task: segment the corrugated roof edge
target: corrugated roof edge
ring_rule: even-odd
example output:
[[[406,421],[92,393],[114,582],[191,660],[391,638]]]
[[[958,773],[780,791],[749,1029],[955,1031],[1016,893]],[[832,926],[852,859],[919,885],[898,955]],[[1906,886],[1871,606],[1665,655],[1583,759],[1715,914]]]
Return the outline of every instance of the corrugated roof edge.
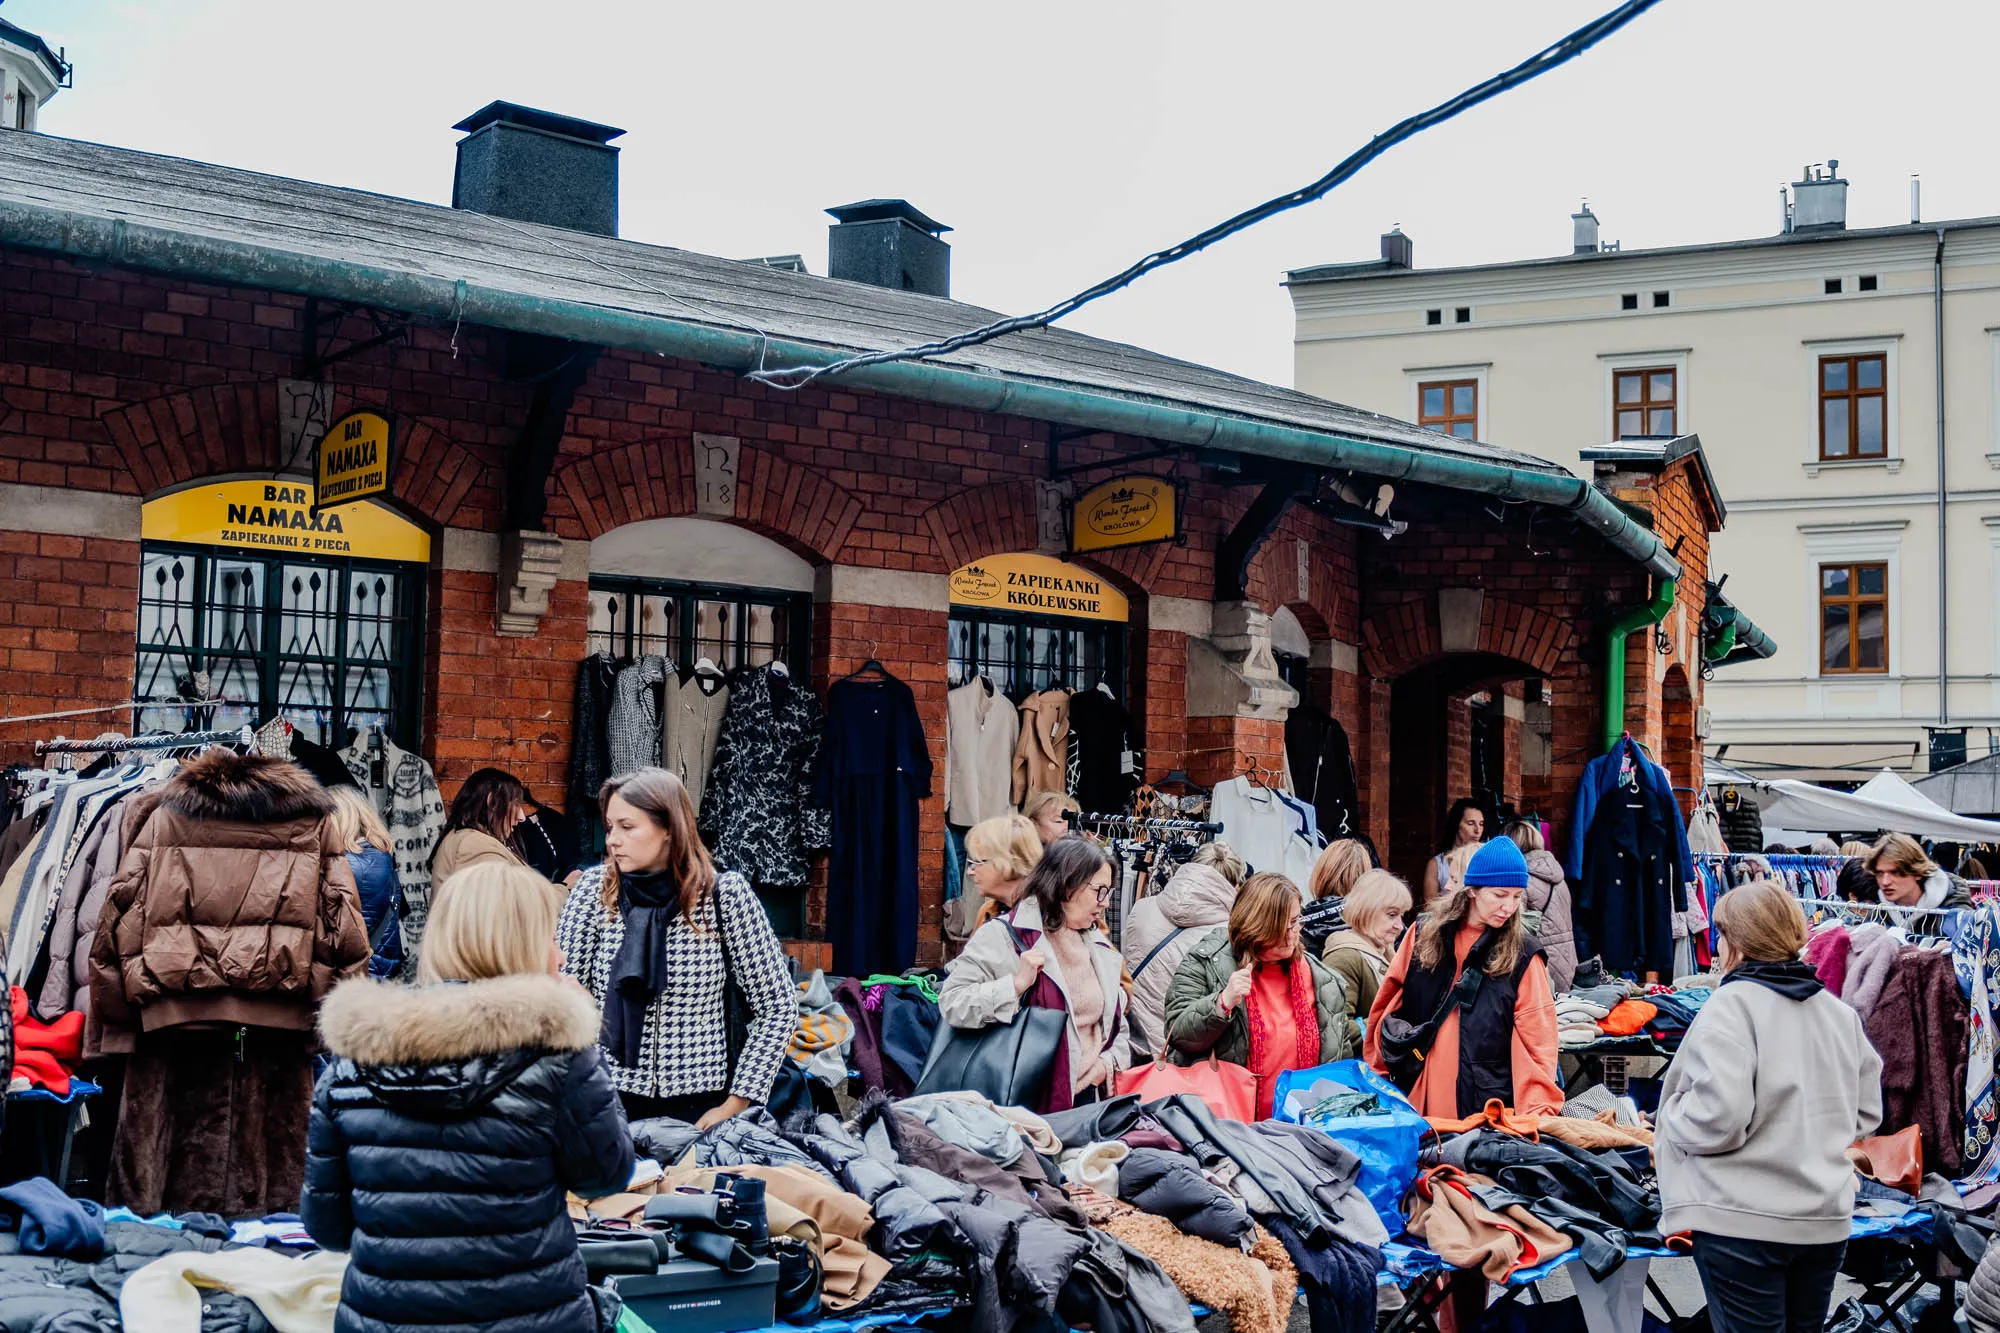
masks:
[[[758,363],[760,355],[780,362],[825,364],[852,350],[760,337],[756,334],[573,301],[548,299],[449,279],[89,215],[12,198],[0,201],[0,244],[193,279],[356,302],[442,320],[459,320],[627,350],[672,355],[741,371]],[[1566,470],[1546,471],[1447,455],[1089,388],[929,362],[895,362],[847,371],[840,381],[895,396],[1192,446],[1222,449],[1545,505],[1570,512],[1609,545],[1660,578],[1679,578],[1681,567],[1656,535],[1625,513],[1611,498]]]

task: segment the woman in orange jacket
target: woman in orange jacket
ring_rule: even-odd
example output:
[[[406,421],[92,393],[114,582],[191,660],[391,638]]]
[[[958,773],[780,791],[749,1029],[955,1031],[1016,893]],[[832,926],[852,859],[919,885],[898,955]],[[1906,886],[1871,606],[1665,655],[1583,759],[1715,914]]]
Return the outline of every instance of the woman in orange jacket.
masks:
[[[1368,1064],[1396,1081],[1422,1115],[1451,1121],[1478,1114],[1494,1099],[1531,1118],[1558,1114],[1564,1102],[1557,1075],[1558,1029],[1547,965],[1538,943],[1525,932],[1519,909],[1529,876],[1523,855],[1513,842],[1501,837],[1482,845],[1468,864],[1464,886],[1449,890],[1404,938],[1371,1008],[1364,1047]],[[1469,958],[1478,960],[1477,979],[1465,976]]]

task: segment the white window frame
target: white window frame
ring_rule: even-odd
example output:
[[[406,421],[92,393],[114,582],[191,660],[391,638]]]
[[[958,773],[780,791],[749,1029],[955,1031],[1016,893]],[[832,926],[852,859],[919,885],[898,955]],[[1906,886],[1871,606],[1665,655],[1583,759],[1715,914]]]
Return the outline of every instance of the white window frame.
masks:
[[[1992,621],[1989,650],[1991,654],[1988,672],[1992,681],[1991,690],[1993,700],[2000,704],[2000,514],[1981,515],[1981,522],[1986,532],[1989,545],[1989,605]]]
[[[1407,383],[1408,421],[1416,425],[1421,415],[1421,385],[1440,381],[1473,380],[1477,383],[1477,399],[1475,419],[1475,440],[1483,442],[1488,439],[1490,418],[1489,411],[1489,374],[1492,362],[1442,366],[1405,368]]]
[[[1672,368],[1676,375],[1676,437],[1695,433],[1691,424],[1689,361],[1691,349],[1680,348],[1631,353],[1601,354],[1599,358],[1603,368],[1603,439],[1608,443],[1616,440],[1616,407],[1615,396],[1616,376],[1619,371]]]
[[[1984,455],[1990,467],[2000,471],[2000,327],[1986,329],[1989,345],[1989,451]],[[2000,668],[2000,655],[1995,655],[1996,668]],[[2000,618],[1996,618],[1996,625],[2000,625]]]
[[[1902,333],[1861,338],[1830,340],[1806,340],[1802,345],[1806,354],[1804,371],[1808,390],[1806,420],[1804,472],[1808,478],[1817,478],[1822,468],[1835,470],[1881,468],[1891,474],[1900,473],[1903,464],[1899,424],[1901,409],[1899,350]],[[1885,404],[1885,455],[1880,458],[1856,458],[1829,460],[1820,458],[1820,362],[1823,357],[1860,355],[1865,354],[1884,354]]]
[[[1828,683],[1862,685],[1900,680],[1905,674],[1899,637],[1901,620],[1900,545],[1909,523],[1908,518],[1859,522],[1798,524],[1806,549],[1805,589],[1809,611],[1811,668],[1807,678]],[[1820,621],[1821,565],[1880,563],[1886,565],[1885,588],[1887,596],[1885,637],[1888,670],[1882,673],[1824,672]]]

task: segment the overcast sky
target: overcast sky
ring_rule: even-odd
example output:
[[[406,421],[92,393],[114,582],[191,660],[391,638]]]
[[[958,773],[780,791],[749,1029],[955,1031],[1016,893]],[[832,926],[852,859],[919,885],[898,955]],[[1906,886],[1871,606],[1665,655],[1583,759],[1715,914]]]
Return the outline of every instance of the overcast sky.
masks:
[[[378,0],[10,0],[0,15],[67,49],[77,76],[42,114],[46,132],[427,200],[449,202],[456,120],[497,97],[622,126],[622,235],[730,257],[799,252],[823,274],[828,204],[899,195],[952,227],[954,296],[1011,313],[1040,307],[1249,204],[1308,182],[1379,130],[1516,61],[1608,7],[1611,0],[1335,0],[1294,4],[1136,3],[713,3]],[[1397,149],[1331,196],[1152,277],[1072,319],[1072,327],[1288,384],[1292,317],[1280,281],[1286,268],[1375,257],[1379,233],[1400,222],[1424,268],[1567,252],[1570,214],[1587,194],[1609,237],[1634,248],[1773,233],[1777,187],[1809,162],[1840,158],[1853,226],[1907,222],[1908,175],[1923,174],[1926,218],[2000,214],[1991,93],[2000,7],[1987,0],[1902,0],[1891,9],[1844,0],[1670,0],[1569,66]]]

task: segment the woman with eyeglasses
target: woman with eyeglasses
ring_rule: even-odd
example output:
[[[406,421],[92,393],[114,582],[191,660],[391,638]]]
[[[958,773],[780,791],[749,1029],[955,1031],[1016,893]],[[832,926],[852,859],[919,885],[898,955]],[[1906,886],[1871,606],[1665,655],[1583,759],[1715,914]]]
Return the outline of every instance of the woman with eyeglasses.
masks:
[[[949,969],[940,990],[940,1016],[957,1029],[974,1030],[1012,1021],[1024,1006],[1062,1008],[1067,1015],[1067,1086],[1051,1086],[1047,1105],[1032,1110],[1058,1110],[1111,1095],[1114,1074],[1130,1064],[1126,1014],[1127,996],[1121,984],[1122,958],[1094,923],[1112,886],[1113,869],[1098,846],[1081,836],[1069,836],[1050,844],[1032,870],[1014,907],[976,930]]]
[[[1177,968],[1166,1002],[1167,1039],[1172,1061],[1187,1066],[1211,1056],[1246,1067],[1257,1077],[1257,1118],[1271,1117],[1277,1076],[1290,1069],[1310,1068],[1352,1056],[1346,982],[1303,946],[1302,901],[1298,887],[1283,875],[1262,872],[1247,879],[1236,899],[1227,926],[1215,929],[1192,948]]]

